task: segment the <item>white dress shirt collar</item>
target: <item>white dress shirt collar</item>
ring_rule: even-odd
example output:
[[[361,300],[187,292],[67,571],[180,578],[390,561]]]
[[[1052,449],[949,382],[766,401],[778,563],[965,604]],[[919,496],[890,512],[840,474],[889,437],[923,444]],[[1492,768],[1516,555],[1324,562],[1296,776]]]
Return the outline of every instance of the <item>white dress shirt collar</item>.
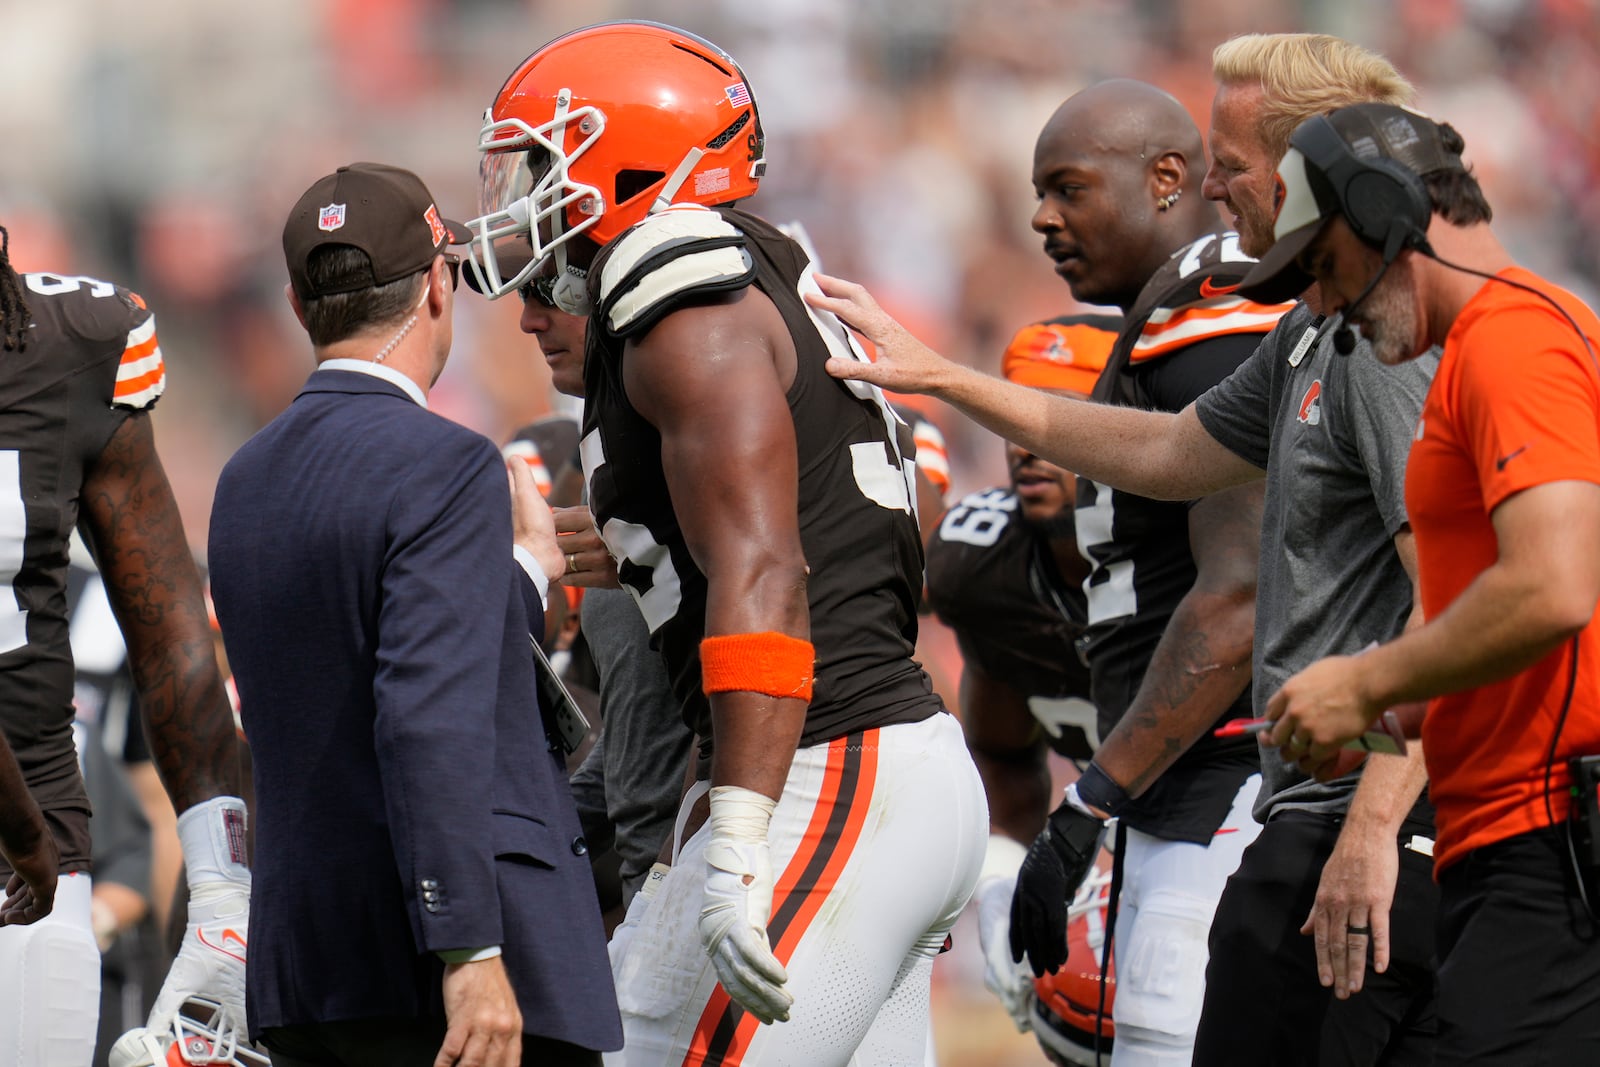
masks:
[[[367,360],[348,358],[327,359],[318,365],[318,370],[337,370],[368,374],[386,381],[399,387],[419,405],[425,409],[428,407],[426,395],[416,382],[402,372],[388,366]]]

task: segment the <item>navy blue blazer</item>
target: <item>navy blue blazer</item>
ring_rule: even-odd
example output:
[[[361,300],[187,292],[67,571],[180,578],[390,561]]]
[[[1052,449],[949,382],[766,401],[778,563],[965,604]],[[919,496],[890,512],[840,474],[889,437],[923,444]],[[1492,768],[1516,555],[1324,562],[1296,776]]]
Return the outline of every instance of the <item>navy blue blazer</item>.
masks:
[[[383,1017],[442,1016],[440,950],[500,945],[528,1032],[602,1051],[621,1047],[621,1032],[596,896],[560,753],[552,750],[537,703],[530,632],[543,633],[538,593],[512,557],[510,501],[503,461],[489,440],[417,405],[396,385],[362,372],[319,370],[289,408],[231,458],[218,483],[209,537],[210,580],[254,760],[256,836],[246,992],[252,1033],[280,1025]]]

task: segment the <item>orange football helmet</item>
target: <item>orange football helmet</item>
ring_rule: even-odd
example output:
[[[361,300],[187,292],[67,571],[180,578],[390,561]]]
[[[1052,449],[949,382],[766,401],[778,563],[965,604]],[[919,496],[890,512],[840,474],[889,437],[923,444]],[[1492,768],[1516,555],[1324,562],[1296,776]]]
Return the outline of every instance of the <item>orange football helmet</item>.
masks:
[[[1115,990],[1114,957],[1107,965],[1104,1016],[1099,1015],[1102,949],[1106,935],[1106,915],[1111,875],[1102,865],[1084,882],[1069,907],[1067,933],[1069,955],[1057,972],[1034,980],[1035,999],[1032,1011],[1032,1028],[1047,1058],[1054,1064],[1072,1067],[1094,1067],[1111,1062],[1114,1032],[1111,1016]],[[1098,1062],[1095,1037],[1097,1021],[1100,1035]]]
[[[698,36],[658,23],[620,20],[576,30],[545,45],[520,64],[499,91],[480,131],[480,216],[469,223],[471,265],[482,292],[494,298],[518,288],[554,257],[559,276],[554,298],[570,311],[581,272],[567,270],[566,244],[581,233],[602,246],[650,213],[675,203],[724,205],[753,194],[765,169],[764,138],[753,93],[741,69],[725,51]]]
[[[224,1017],[220,1003],[197,995],[186,1001],[165,1033],[158,1034],[141,1027],[124,1033],[110,1050],[108,1060],[112,1067],[272,1067],[269,1056],[249,1045],[246,1036]]]

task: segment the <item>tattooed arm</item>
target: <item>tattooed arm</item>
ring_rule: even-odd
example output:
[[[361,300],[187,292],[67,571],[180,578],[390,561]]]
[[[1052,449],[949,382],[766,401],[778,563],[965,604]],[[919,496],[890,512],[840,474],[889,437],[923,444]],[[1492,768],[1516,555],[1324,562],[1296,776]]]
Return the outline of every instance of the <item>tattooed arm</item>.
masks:
[[[138,690],[151,749],[163,781],[179,815],[195,804],[220,796],[238,796],[240,788],[236,733],[212,644],[200,581],[169,483],[156,451],[149,416],[140,412],[124,420],[85,479],[80,516],[81,531],[94,552],[129,651],[129,661]]]
[[[237,740],[209,630],[201,584],[170,487],[155,448],[149,416],[140,412],[123,421],[85,478],[79,524],[96,557],[129,652],[129,662],[145,715],[145,728],[158,769],[178,815],[177,827],[189,885],[188,926],[144,1027],[123,1033],[111,1050],[111,1063],[130,1063],[166,1035],[184,1002],[200,994],[222,1005],[211,1025],[220,1032],[246,1033],[245,974],[251,877],[246,854],[246,810],[241,799]]]
[[[1171,617],[1130,707],[1096,754],[1094,762],[1131,796],[1138,797],[1201,736],[1239,695],[1250,678],[1256,584],[1264,483],[1259,482],[1218,493],[1199,501],[1189,512],[1189,540],[1197,571],[1196,580]]]

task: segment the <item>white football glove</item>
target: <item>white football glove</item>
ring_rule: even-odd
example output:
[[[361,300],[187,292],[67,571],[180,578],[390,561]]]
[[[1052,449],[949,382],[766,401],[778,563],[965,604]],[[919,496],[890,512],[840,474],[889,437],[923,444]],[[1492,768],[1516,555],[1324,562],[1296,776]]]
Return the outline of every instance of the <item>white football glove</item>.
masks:
[[[985,963],[984,984],[1002,1003],[1020,1033],[1031,1031],[1031,1010],[1035,995],[1031,971],[1026,962],[1012,961],[1009,933],[1011,904],[1019,868],[1027,850],[1022,844],[1002,835],[992,834],[982,871],[973,898],[977,908],[979,940]]]
[[[616,927],[608,944],[608,956],[614,973],[618,971],[636,930],[650,902],[659,890],[671,868],[668,864],[657,862],[652,865],[645,879],[627,907],[623,922]]]
[[[190,888],[187,931],[144,1027],[133,1029],[120,1038],[110,1054],[110,1067],[124,1067],[142,1061],[147,1037],[170,1044],[174,1022],[187,1000],[199,996],[220,1004],[213,1027],[220,1031],[248,1034],[245,1001],[246,965],[251,875],[244,861],[245,808],[239,798],[219,797],[190,808],[177,821]]]
[[[731,785],[711,789],[710,840],[706,849],[707,875],[704,902],[699,921],[700,936],[727,994],[764,1024],[788,1020],[793,998],[783,987],[787,979],[786,971],[771,951],[766,930],[771,911],[774,882],[766,833],[776,802],[756,792]]]

